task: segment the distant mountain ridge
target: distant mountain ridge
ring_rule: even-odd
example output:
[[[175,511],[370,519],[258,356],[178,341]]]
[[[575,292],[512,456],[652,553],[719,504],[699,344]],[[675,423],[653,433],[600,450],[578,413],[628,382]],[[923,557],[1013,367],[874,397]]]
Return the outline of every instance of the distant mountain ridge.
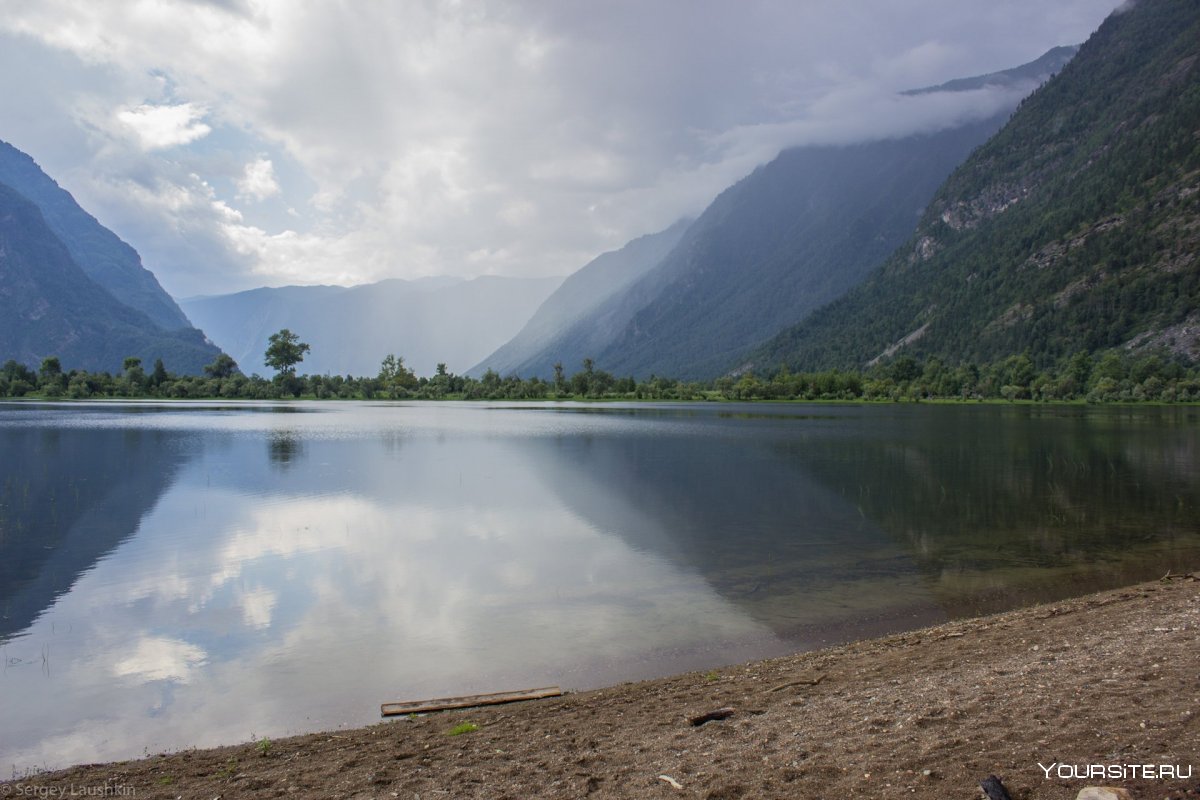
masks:
[[[594,359],[597,369],[644,378],[652,374],[691,379],[714,378],[752,349],[858,284],[909,236],[939,185],[971,152],[1004,124],[1011,106],[992,117],[930,133],[842,146],[807,146],[791,148],[720,194],[661,260],[560,331],[536,359],[488,362],[547,378],[550,365],[560,360],[571,373],[585,357]],[[1056,48],[1034,62],[1014,69],[918,91],[972,91],[987,87],[1032,89],[1069,61],[1075,48]]]
[[[469,280],[442,278],[408,280],[394,279],[350,287],[332,286],[294,286],[256,289],[233,294],[185,299],[180,302],[190,318],[202,326],[209,336],[236,360],[244,373],[267,372],[262,362],[269,335],[288,327],[313,347],[298,369],[308,374],[376,375],[386,354],[401,356],[420,375],[432,375],[438,363],[445,363],[450,371],[463,372],[516,334],[543,301],[561,284],[562,278],[508,278],[485,276]]]
[[[933,198],[914,235],[861,286],[761,347],[740,368],[772,369],[784,364],[792,369],[855,368],[897,355],[940,359],[947,363],[982,363],[1024,352],[1043,367],[1078,351],[1155,348],[1191,362],[1200,360],[1200,125],[1200,5],[1192,0],[1142,0],[1109,17],[1060,74],[1024,101],[1007,125],[954,172]]]
[[[955,79],[933,86],[910,90],[900,93],[906,95],[919,95],[940,92],[970,91],[992,87],[1018,87],[1022,85],[1037,85],[1043,83],[1051,76],[1058,73],[1078,52],[1080,45],[1064,45],[1053,48],[1034,61],[1008,70],[972,77]]]
[[[661,262],[685,234],[692,221],[685,218],[661,232],[636,238],[617,250],[602,254],[572,274],[547,298],[517,335],[467,372],[476,378],[490,368],[502,375],[552,377],[554,364],[561,361],[569,375],[596,346],[587,334],[598,333],[603,329],[585,329],[575,323],[597,311],[609,299]]]

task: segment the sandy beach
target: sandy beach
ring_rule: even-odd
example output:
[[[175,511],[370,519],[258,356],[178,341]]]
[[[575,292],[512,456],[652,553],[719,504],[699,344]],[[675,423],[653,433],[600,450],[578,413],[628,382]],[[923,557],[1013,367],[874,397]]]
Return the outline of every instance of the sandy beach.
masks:
[[[1073,798],[1087,785],[1124,786],[1134,798],[1200,798],[1200,582],[1192,574],[1078,598],[797,655],[518,704],[396,718],[366,728],[156,755],[128,762],[82,766],[0,782],[0,796],[135,796],[141,798],[328,797],[351,798],[663,798],[982,797],[979,781],[997,775],[1014,798]],[[733,709],[726,718],[695,725],[693,719],[719,709]]]

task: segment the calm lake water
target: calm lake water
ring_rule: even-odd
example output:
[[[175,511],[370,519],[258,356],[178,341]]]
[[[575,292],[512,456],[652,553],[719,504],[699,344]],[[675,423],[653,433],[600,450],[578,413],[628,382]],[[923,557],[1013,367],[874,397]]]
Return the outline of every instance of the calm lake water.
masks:
[[[10,772],[370,723],[382,702],[556,684],[575,689],[722,665],[1086,592],[1200,567],[1200,408],[974,406],[322,404],[123,404],[0,405],[0,770]]]

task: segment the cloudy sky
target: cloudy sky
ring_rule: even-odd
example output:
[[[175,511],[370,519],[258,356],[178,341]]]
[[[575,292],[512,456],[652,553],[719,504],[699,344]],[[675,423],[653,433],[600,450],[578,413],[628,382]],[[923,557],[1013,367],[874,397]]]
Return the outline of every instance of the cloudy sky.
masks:
[[[845,142],[931,129],[994,111],[1000,99],[984,91],[961,97],[896,97],[896,91],[1017,66],[1055,46],[1082,42],[1118,4],[1117,0],[838,0],[538,0],[507,2],[409,0],[387,3],[279,0],[0,0],[0,137],[30,154],[92,213],[137,248],[168,291],[179,297],[293,283],[360,283],[388,277],[567,274],[599,253],[700,210],[721,190],[790,144]]]

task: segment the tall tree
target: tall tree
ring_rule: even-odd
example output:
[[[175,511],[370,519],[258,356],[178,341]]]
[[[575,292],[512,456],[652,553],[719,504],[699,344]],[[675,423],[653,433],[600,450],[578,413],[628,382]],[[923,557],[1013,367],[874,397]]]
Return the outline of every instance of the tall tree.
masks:
[[[48,356],[43,359],[39,370],[41,379],[44,381],[53,379],[62,374],[61,362],[59,358],[55,356]]]
[[[169,375],[161,358],[155,360],[153,371],[151,377],[151,384],[156,387],[161,385],[168,380]]]
[[[403,357],[389,354],[383,359],[377,378],[383,388],[392,399],[396,399],[418,385],[418,381],[413,371],[405,366]]]
[[[289,376],[293,374],[296,366],[311,349],[309,344],[300,342],[299,336],[285,328],[269,337],[269,343],[265,353],[264,365],[275,369],[282,376]]]
[[[204,371],[209,377],[221,379],[228,378],[232,376],[236,370],[238,365],[232,357],[225,353],[221,353],[209,364],[204,367]]]

